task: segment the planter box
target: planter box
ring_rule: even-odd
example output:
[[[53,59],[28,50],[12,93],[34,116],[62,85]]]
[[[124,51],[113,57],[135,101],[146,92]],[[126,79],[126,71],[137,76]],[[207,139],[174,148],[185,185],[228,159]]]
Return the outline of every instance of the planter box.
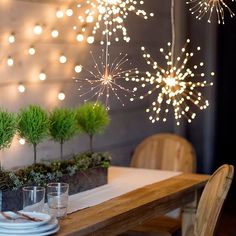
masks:
[[[66,175],[62,176],[59,182],[62,182],[69,183],[69,195],[71,195],[77,193],[97,187],[103,185],[107,183],[107,178],[108,170],[107,168],[97,167],[99,168],[86,169],[88,170],[78,172],[74,175],[72,176]],[[0,210],[2,211],[21,210],[23,207],[23,202],[22,191],[23,190],[20,189],[16,190],[12,190],[0,191]]]

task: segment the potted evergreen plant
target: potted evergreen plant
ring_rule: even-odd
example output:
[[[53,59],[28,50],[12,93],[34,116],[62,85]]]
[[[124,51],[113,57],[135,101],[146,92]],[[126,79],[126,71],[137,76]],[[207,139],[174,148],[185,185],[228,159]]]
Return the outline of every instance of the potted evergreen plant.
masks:
[[[95,134],[98,134],[103,132],[110,122],[109,116],[107,111],[104,105],[98,102],[94,103],[92,102],[88,102],[78,108],[77,113],[77,121],[79,128],[82,133],[86,133],[89,137],[90,141],[90,151],[92,154],[93,150],[93,138]]]
[[[18,115],[18,127],[17,127],[20,137],[25,139],[26,141],[27,142],[33,145],[34,155],[34,164],[36,164],[37,159],[37,155],[36,150],[37,146],[48,134],[49,124],[49,120],[47,112],[44,109],[37,105],[31,105],[27,107],[22,109],[21,109]]]
[[[10,146],[16,130],[16,119],[14,114],[5,110],[1,109],[0,110],[0,150],[1,150],[5,148],[9,148]],[[0,167],[2,170],[2,161],[0,161]]]
[[[60,143],[60,157],[62,161],[63,155],[63,146],[64,142],[70,140],[77,132],[76,113],[74,110],[66,108],[55,108],[51,113],[49,118],[50,122],[49,128],[50,134],[53,140]]]

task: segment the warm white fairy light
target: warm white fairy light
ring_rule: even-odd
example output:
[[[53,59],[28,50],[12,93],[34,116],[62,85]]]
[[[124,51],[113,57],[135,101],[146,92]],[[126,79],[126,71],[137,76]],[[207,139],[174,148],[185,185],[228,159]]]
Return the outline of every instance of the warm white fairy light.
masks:
[[[168,113],[173,110],[177,125],[179,125],[182,118],[186,118],[189,123],[196,117],[196,113],[192,112],[194,105],[202,110],[208,108],[209,102],[203,98],[202,93],[197,89],[213,85],[213,83],[207,83],[207,81],[196,81],[196,77],[205,77],[203,70],[204,63],[202,62],[193,66],[192,69],[188,64],[189,60],[194,56],[194,52],[188,52],[186,48],[190,41],[188,38],[186,46],[182,48],[180,56],[175,58],[172,56],[171,49],[171,43],[168,43],[168,49],[167,53],[162,47],[160,51],[164,56],[166,66],[160,66],[143,47],[141,49],[143,53],[143,57],[148,65],[152,67],[152,71],[146,71],[145,75],[133,81],[138,82],[141,88],[134,87],[135,91],[143,89],[146,90],[145,94],[137,98],[142,99],[146,96],[154,95],[155,99],[152,103],[150,108],[146,110],[150,114],[149,118],[152,123],[159,121],[166,121]],[[196,49],[200,52],[200,46]],[[215,75],[212,71],[211,76]]]
[[[76,39],[78,42],[82,42],[84,39],[84,38],[83,34],[79,33],[78,35],[77,33]]]
[[[188,0],[187,4],[190,4],[190,10],[192,14],[195,14],[197,19],[201,20],[204,16],[208,14],[208,22],[211,23],[212,13],[213,15],[214,11],[218,21],[218,24],[224,24],[224,17],[225,15],[224,10],[226,9],[229,13],[232,18],[235,15],[228,6],[225,2],[225,0]],[[233,3],[236,0],[232,0]]]
[[[18,86],[18,90],[20,93],[24,93],[26,89],[24,85],[23,84],[19,84]]]
[[[110,105],[109,100],[110,96],[113,96],[121,102],[122,106],[124,106],[124,104],[120,97],[119,92],[125,92],[124,97],[133,92],[123,86],[122,83],[132,78],[137,78],[138,72],[136,68],[130,68],[131,66],[126,53],[125,55],[121,53],[112,61],[110,61],[110,57],[109,53],[106,54],[105,50],[102,50],[102,56],[101,54],[96,61],[91,51],[91,55],[94,62],[94,70],[88,70],[83,67],[83,70],[88,72],[90,76],[84,79],[80,78],[76,79],[76,82],[80,83],[79,91],[81,91],[80,97],[86,97],[85,101],[95,98],[97,100],[104,100],[105,106],[106,104],[107,109],[110,109]],[[89,84],[89,88],[85,91],[86,87],[83,82],[87,82]]]
[[[9,66],[13,66],[14,64],[14,60],[10,55],[7,60],[7,65]]]
[[[107,24],[108,26],[109,36],[115,35],[115,40],[119,41],[120,37],[118,36],[118,32],[121,32],[124,41],[129,42],[130,38],[127,33],[127,30],[124,24],[129,13],[132,12],[139,16],[141,16],[146,19],[155,15],[153,13],[147,14],[145,10],[141,9],[144,4],[144,0],[89,0],[85,1],[80,3],[82,4],[77,4],[77,8],[79,9],[79,14],[78,19],[82,25],[84,25],[86,30],[91,27],[85,27],[92,23],[92,29],[91,33],[95,36],[100,28],[102,36],[106,35],[106,31],[104,26]]]
[[[65,98],[66,97],[64,91],[63,93],[62,91],[58,93],[58,99],[61,101],[63,101]]]
[[[59,62],[62,64],[65,64],[67,61],[67,59],[65,55],[61,55],[59,58]]]
[[[57,19],[58,18],[63,18],[64,16],[64,12],[62,10],[58,9],[56,12]]]
[[[40,35],[42,33],[43,29],[41,25],[37,24],[36,24],[33,29],[33,31],[36,35]]]
[[[13,33],[12,32],[10,36],[9,34],[8,41],[10,44],[11,44],[15,42],[15,34]]]
[[[80,65],[76,65],[74,69],[76,73],[80,73],[82,70],[82,66]]]
[[[57,38],[59,35],[59,31],[55,29],[54,28],[51,32],[51,36],[54,38]]]
[[[35,55],[36,51],[34,47],[35,46],[31,46],[28,50],[29,55]]]
[[[90,36],[87,38],[87,42],[90,44],[94,43],[94,36]]]
[[[73,15],[73,10],[71,9],[67,9],[66,11],[66,15],[69,16],[69,17]]]
[[[39,75],[39,80],[43,81],[46,80],[47,77],[45,72],[42,71]]]
[[[26,141],[24,140],[26,139],[20,138],[19,141],[20,144],[23,145],[24,145]]]

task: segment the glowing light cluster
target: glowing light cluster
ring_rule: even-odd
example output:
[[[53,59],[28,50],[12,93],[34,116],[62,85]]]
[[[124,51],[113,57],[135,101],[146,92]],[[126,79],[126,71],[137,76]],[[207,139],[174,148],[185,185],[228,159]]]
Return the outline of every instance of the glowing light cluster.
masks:
[[[204,99],[201,92],[196,90],[199,88],[203,88],[210,85],[213,85],[213,83],[208,84],[206,81],[201,82],[196,80],[196,76],[205,77],[205,73],[199,71],[203,71],[204,62],[200,62],[199,65],[193,65],[193,69],[188,66],[189,61],[194,55],[194,53],[186,51],[187,44],[191,42],[188,38],[186,45],[182,49],[181,55],[175,59],[171,52],[171,43],[168,43],[168,50],[166,53],[162,47],[160,51],[164,56],[166,66],[161,67],[142,46],[141,50],[143,51],[143,57],[148,65],[152,67],[152,71],[146,71],[145,75],[137,79],[131,79],[135,82],[141,84],[141,88],[134,87],[134,91],[138,91],[142,88],[147,90],[144,95],[138,96],[138,99],[144,99],[145,96],[155,95],[155,100],[152,102],[151,107],[146,110],[150,114],[149,118],[152,123],[163,120],[163,122],[167,121],[167,117],[170,110],[173,110],[177,125],[180,125],[181,118],[187,118],[189,123],[196,117],[196,113],[191,111],[194,106],[200,108],[200,110],[206,109],[210,105],[208,101]],[[200,52],[200,46],[196,49]],[[210,74],[214,77],[214,71]],[[133,101],[135,97],[130,99]]]
[[[197,19],[201,20],[205,15],[209,14],[208,18],[208,22],[211,23],[211,19],[214,11],[217,16],[218,24],[224,24],[224,19],[225,15],[224,10],[226,9],[229,13],[232,18],[235,15],[228,6],[225,2],[225,0],[190,0],[186,3],[188,4],[192,5],[191,6],[190,10],[192,14],[195,14]],[[234,0],[231,1],[234,2]]]
[[[81,83],[78,90],[82,92],[79,97],[88,97],[83,101],[86,101],[95,98],[97,102],[99,100],[103,100],[105,105],[108,110],[110,109],[110,104],[109,99],[111,95],[121,102],[122,106],[124,106],[124,104],[119,96],[119,92],[125,92],[124,96],[127,97],[127,95],[132,93],[132,91],[122,85],[122,82],[128,81],[131,76],[133,79],[137,78],[139,72],[138,72],[137,68],[130,68],[131,64],[128,59],[126,54],[120,53],[114,60],[110,62],[110,56],[108,52],[106,59],[105,49],[103,50],[101,56],[97,59],[102,63],[98,63],[91,52],[92,57],[94,62],[94,70],[88,70],[83,67],[83,69],[89,73],[90,77],[84,78],[77,78],[75,81]],[[89,88],[85,91],[86,89],[83,82],[88,82]]]
[[[153,13],[147,14],[145,10],[140,9],[144,3],[144,0],[139,0],[141,1],[135,0],[88,0],[77,4],[77,8],[83,13],[78,16],[78,19],[82,25],[81,32],[78,32],[77,39],[78,41],[82,41],[84,38],[83,36],[84,32],[91,28],[90,25],[92,25],[91,35],[89,37],[94,37],[100,29],[103,36],[108,32],[109,36],[115,35],[115,41],[119,41],[120,37],[119,38],[118,32],[122,32],[123,40],[129,43],[130,39],[127,33],[127,30],[124,24],[125,21],[130,12],[134,12],[136,15],[141,16],[146,19],[155,15]],[[78,28],[74,26],[74,30]],[[103,41],[100,42],[103,43]]]

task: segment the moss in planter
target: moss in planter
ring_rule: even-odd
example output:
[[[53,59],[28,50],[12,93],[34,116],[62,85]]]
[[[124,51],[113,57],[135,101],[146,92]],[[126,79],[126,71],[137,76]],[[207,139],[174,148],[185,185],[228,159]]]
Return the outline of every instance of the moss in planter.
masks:
[[[32,185],[46,186],[47,182],[58,181],[65,175],[72,176],[79,172],[98,167],[107,168],[109,167],[111,159],[111,155],[108,153],[82,153],[84,154],[77,155],[72,158],[68,160],[60,161],[54,161],[50,163],[46,164],[40,163],[34,164],[25,168],[22,168],[15,171],[0,171],[0,190],[4,191],[5,190],[17,190],[23,186]]]

